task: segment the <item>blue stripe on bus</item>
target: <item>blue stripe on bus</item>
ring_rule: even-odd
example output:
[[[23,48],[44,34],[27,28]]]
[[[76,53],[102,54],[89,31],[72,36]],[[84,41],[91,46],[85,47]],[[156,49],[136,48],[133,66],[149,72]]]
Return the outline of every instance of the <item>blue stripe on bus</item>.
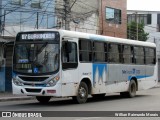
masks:
[[[98,82],[100,79],[103,80],[103,74],[106,73],[107,75],[107,65],[105,64],[93,64],[93,84],[95,84],[95,75],[98,74]],[[97,72],[99,73],[96,73]]]
[[[138,76],[130,76],[129,75],[128,80],[131,80],[132,77],[136,77],[137,79],[148,78],[146,77],[150,77],[152,76],[140,75]]]

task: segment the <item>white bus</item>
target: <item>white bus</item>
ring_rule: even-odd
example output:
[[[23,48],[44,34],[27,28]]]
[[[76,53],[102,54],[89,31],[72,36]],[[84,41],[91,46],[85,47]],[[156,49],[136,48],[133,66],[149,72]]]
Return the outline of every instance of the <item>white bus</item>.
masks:
[[[84,103],[87,101],[88,95],[95,97],[104,97],[106,93],[110,93],[117,92],[121,95],[125,97],[133,97],[136,95],[136,91],[147,89],[154,87],[158,83],[157,72],[156,45],[153,43],[129,40],[125,39],[105,36],[69,31],[63,30],[39,30],[35,31],[31,31],[23,32],[18,33],[16,39],[14,47],[13,64],[13,77],[12,82],[13,94],[25,95],[30,96],[36,96],[37,100],[41,103],[45,103],[49,101],[51,97],[71,97],[78,103]]]

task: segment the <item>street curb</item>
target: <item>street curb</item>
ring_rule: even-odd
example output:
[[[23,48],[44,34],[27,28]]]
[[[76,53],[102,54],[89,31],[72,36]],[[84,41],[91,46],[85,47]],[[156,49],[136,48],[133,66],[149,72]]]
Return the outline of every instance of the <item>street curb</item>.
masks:
[[[36,98],[34,97],[24,97],[26,96],[22,97],[23,96],[19,97],[4,97],[0,98],[0,102],[11,101],[24,100],[32,100]]]
[[[160,88],[160,85],[158,85],[153,88]]]

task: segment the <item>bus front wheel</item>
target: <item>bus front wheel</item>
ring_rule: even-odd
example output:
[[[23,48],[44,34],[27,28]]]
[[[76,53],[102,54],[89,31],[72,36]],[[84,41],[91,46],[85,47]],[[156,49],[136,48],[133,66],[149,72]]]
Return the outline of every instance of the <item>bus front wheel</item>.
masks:
[[[81,82],[79,86],[77,96],[74,96],[72,97],[75,102],[81,104],[86,102],[88,98],[88,88],[85,82]]]
[[[39,102],[44,104],[50,102],[48,101],[52,98],[49,96],[36,96],[36,98]]]

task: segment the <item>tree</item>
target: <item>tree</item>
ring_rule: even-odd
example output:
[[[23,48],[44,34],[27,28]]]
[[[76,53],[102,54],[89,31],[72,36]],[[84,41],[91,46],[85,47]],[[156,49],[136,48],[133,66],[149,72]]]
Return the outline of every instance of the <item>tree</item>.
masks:
[[[128,24],[127,27],[127,38],[130,39],[136,40],[137,38],[137,23],[136,22],[132,22]],[[144,23],[138,23],[138,40],[141,41],[146,41],[148,38],[149,33],[146,33],[144,30]]]

